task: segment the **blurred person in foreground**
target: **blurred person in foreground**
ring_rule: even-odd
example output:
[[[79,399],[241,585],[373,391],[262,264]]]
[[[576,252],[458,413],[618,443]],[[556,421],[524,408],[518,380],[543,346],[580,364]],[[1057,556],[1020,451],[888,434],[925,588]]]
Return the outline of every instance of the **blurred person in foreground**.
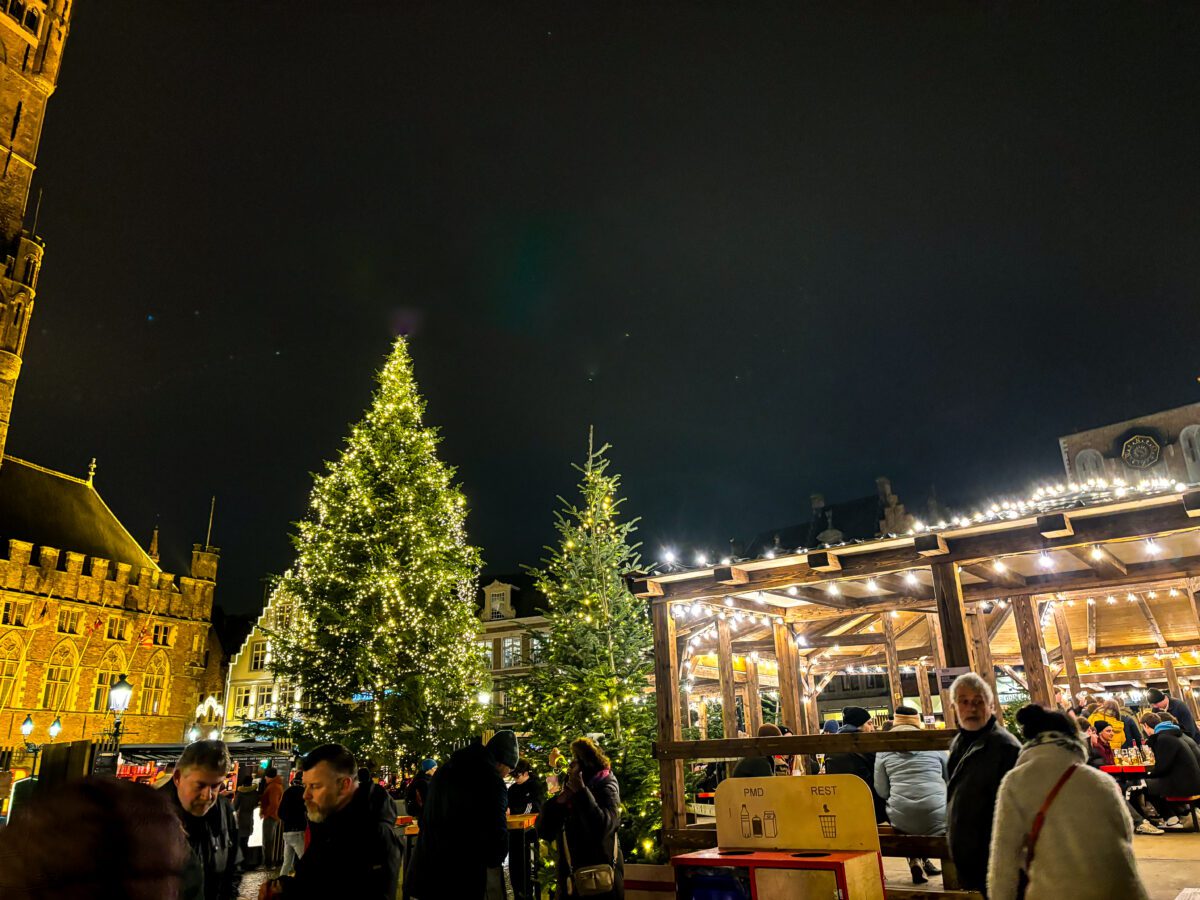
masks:
[[[220,793],[233,764],[226,746],[221,740],[200,740],[187,745],[177,763],[171,780],[161,790],[174,807],[186,833],[191,852],[185,873],[181,896],[189,900],[235,900],[237,893],[238,826],[232,804]]]
[[[1001,781],[1014,765],[1020,750],[1020,743],[994,716],[994,699],[990,685],[976,673],[968,672],[955,679],[950,688],[950,695],[958,723],[958,731],[951,744],[947,765],[947,835],[950,854],[956,866],[962,888],[987,893],[988,868],[994,810]]]
[[[167,796],[145,785],[103,777],[91,777],[63,784],[30,806],[18,827],[0,829],[0,896],[7,900],[173,900],[187,896],[180,891],[190,852],[187,838]]]
[[[294,876],[266,881],[260,890],[260,900],[278,897],[311,899],[344,897],[359,900],[394,900],[397,892],[400,863],[400,846],[394,830],[396,815],[394,803],[385,791],[373,784],[360,785],[355,757],[341,744],[325,744],[314,749],[303,758],[304,799],[311,837],[308,847],[296,862]]]
[[[518,742],[514,731],[505,729],[496,732],[486,745],[475,743],[456,751],[437,771],[430,784],[421,823],[416,854],[406,878],[406,891],[421,900],[438,900],[442,898],[483,898],[489,889],[489,879],[494,881],[509,849],[507,822],[507,790],[504,780],[519,762]]]
[[[1013,768],[1003,779],[997,799],[988,873],[988,896],[993,900],[1055,898],[1068,889],[1074,900],[1146,900],[1147,895],[1137,872],[1132,843],[1133,827],[1121,790],[1113,779],[1086,764],[1087,752],[1077,728],[1065,714],[1031,704],[1018,711],[1017,720],[1026,739]]]

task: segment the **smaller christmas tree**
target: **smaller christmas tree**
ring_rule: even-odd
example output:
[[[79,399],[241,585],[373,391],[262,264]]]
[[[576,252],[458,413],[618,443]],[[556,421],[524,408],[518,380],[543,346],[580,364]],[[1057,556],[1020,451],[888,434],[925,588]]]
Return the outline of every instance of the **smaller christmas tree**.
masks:
[[[608,473],[607,444],[595,451],[590,437],[586,464],[574,467],[582,474],[577,503],[559,498],[562,508],[555,514],[559,545],[546,548],[549,555],[541,569],[532,570],[538,587],[547,599],[548,632],[531,636],[540,648],[540,665],[509,692],[511,707],[532,735],[529,743],[543,752],[566,747],[578,736],[595,734],[610,757],[619,782],[623,808],[620,837],[626,859],[647,861],[657,857],[657,833],[661,828],[661,809],[658,794],[658,770],[652,754],[655,720],[651,682],[653,665],[651,628],[646,603],[628,592],[625,576],[638,568],[637,544],[630,543],[638,520],[621,520],[620,476]]]

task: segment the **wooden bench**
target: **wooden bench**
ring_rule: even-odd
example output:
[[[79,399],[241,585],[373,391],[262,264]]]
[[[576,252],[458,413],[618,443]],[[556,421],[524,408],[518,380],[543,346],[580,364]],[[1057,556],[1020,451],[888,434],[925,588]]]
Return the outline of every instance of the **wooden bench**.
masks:
[[[1197,817],[1197,807],[1200,802],[1200,795],[1192,795],[1194,796],[1174,797],[1165,797],[1164,799],[1171,803],[1186,804],[1188,807],[1194,831],[1200,832],[1200,822]]]

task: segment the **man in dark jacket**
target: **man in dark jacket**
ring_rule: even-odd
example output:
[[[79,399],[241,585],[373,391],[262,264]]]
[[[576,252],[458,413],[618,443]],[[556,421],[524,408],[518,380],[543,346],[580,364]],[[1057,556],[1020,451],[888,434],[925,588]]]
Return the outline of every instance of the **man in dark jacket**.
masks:
[[[428,794],[429,786],[437,770],[437,761],[429,757],[422,761],[418,774],[414,777],[407,790],[405,797],[406,809],[408,814],[414,817],[419,826]]]
[[[412,881],[405,886],[418,900],[439,900],[443,898],[483,898],[487,889],[488,870],[500,867],[508,852],[507,809],[507,790],[503,780],[517,764],[519,757],[516,735],[510,729],[497,732],[486,745],[474,744],[457,751],[440,767],[431,782],[422,817],[415,860],[412,866]]]
[[[291,874],[297,861],[304,855],[304,837],[307,826],[307,817],[304,799],[305,790],[300,772],[296,772],[291,785],[285,790],[279,803],[278,812],[281,825],[284,850],[282,863],[279,874],[281,877]]]
[[[845,752],[827,755],[826,760],[826,774],[853,774],[863,780],[871,791],[875,810],[876,822],[886,821],[886,812],[885,803],[876,792],[874,787],[875,753]],[[838,731],[839,735],[844,734],[865,733],[873,730],[870,713],[865,709],[854,705],[843,708],[842,715],[843,724]]]
[[[1146,694],[1146,698],[1155,711],[1168,712],[1179,722],[1180,731],[1195,741],[1200,740],[1195,720],[1190,710],[1182,700],[1170,696],[1157,689],[1150,689]]]
[[[184,874],[180,897],[184,900],[234,900],[237,893],[236,867],[238,852],[238,827],[232,806],[219,792],[233,763],[224,743],[217,739],[192,742],[186,747],[177,764],[171,780],[162,789],[176,811],[187,835],[190,852]]]
[[[353,755],[340,744],[327,744],[316,748],[305,757],[303,764],[304,801],[311,832],[310,844],[296,865],[294,877],[273,880],[263,885],[259,898],[298,898],[308,900],[343,897],[367,900],[394,900],[397,890],[400,861],[400,845],[394,829],[396,814],[394,804],[386,792],[374,785],[360,786],[357,780],[357,765]]]
[[[951,745],[947,766],[947,835],[950,853],[957,869],[962,888],[982,892],[986,897],[987,873],[993,819],[1000,783],[1015,764],[1021,743],[995,719],[993,694],[987,682],[975,673],[967,673],[956,678],[949,690],[960,728]]]
[[[1179,727],[1164,720],[1156,724],[1147,742],[1153,751],[1155,760],[1146,778],[1146,792],[1152,804],[1163,816],[1165,826],[1169,828],[1182,827],[1167,797],[1186,797],[1200,794],[1200,751],[1195,742],[1183,735]]]

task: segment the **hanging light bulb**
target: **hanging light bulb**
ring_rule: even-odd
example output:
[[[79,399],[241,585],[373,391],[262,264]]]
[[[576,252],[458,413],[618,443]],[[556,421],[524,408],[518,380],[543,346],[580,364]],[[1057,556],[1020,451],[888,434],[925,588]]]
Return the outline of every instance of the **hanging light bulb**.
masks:
[[[868,578],[866,582],[866,589],[871,592],[877,592],[877,581],[873,578]]]
[[[1146,538],[1146,552],[1150,555],[1154,556],[1157,555],[1161,552],[1161,548],[1154,538]]]
[[[798,595],[798,590],[796,586],[791,586],[787,588],[786,593],[790,596],[794,597]]]
[[[1108,595],[1106,598],[1106,604],[1112,605],[1116,603],[1116,598],[1112,595]]]
[[[1054,567],[1054,563],[1052,559],[1046,551],[1040,551],[1038,559],[1038,563],[1041,568],[1047,569],[1051,569]]]
[[[836,596],[840,594],[840,590],[837,584],[831,581],[826,588],[828,594],[832,596]]]
[[[918,579],[915,573],[910,571],[905,574],[904,578],[906,583],[910,586],[914,586],[918,584]]]
[[[1092,546],[1091,553],[1091,557],[1095,560],[1099,560],[1103,558],[1104,552],[1102,548],[1098,544]]]
[[[992,565],[995,572],[1000,573],[1007,571],[1007,567],[1002,560],[998,559],[994,561]]]
[[[1179,596],[1179,591],[1175,588],[1171,588],[1169,591],[1169,596],[1173,598]]]

